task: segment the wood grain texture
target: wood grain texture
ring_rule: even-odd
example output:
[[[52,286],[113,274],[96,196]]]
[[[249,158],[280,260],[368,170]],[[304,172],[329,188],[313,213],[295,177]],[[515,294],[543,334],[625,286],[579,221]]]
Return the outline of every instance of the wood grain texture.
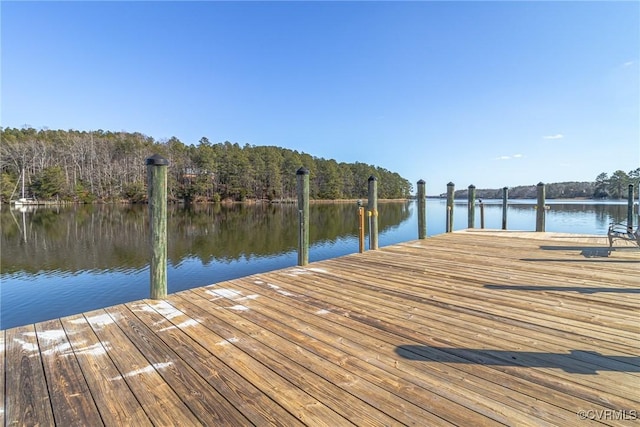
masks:
[[[42,362],[34,325],[28,325],[10,329],[5,332],[6,373],[5,378],[5,399],[6,413],[5,422],[7,426],[15,426],[54,425],[54,420]]]
[[[5,371],[5,331],[1,330],[0,333],[0,426],[5,426],[5,388],[4,386],[6,382]]]
[[[36,333],[50,397],[55,421],[57,425],[72,426],[103,425],[96,406],[64,330],[59,319],[56,319],[36,324]]]
[[[124,380],[120,378],[120,373],[109,356],[107,351],[111,349],[111,343],[100,341],[91,327],[87,319],[82,315],[63,317],[62,324],[68,336],[70,345],[87,382],[89,388],[105,425],[124,425],[151,426],[149,418],[145,413],[143,408]]]
[[[481,426],[502,425],[537,426],[633,425],[640,403],[640,251],[628,245],[609,250],[606,237],[512,231],[466,230],[394,245],[372,251],[245,277],[169,295],[166,300],[144,300],[4,331],[0,338],[0,377],[4,382],[2,425],[270,425],[290,426],[467,425]],[[579,411],[609,415],[600,419],[583,419]]]

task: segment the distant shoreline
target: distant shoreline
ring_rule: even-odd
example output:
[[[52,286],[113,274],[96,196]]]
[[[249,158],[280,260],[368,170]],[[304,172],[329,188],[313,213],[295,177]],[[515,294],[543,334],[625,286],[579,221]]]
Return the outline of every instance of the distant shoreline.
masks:
[[[169,204],[190,204],[197,205],[214,204],[231,205],[235,204],[246,205],[258,205],[262,204],[269,205],[286,205],[297,204],[297,199],[284,199],[278,200],[256,199],[248,199],[241,201],[227,200],[217,202],[201,200],[197,200],[189,202],[180,201],[169,201]],[[91,202],[69,201],[42,201],[31,207],[49,207],[60,206],[83,205],[91,204],[96,205],[110,205],[119,204],[123,205],[132,204],[147,204],[147,202],[137,202],[126,200],[117,200],[115,201],[95,201]],[[365,197],[361,199],[310,199],[309,204],[357,204],[360,200],[363,206],[367,205],[368,199]],[[627,198],[603,198],[599,199],[586,197],[566,197],[556,198],[548,197],[544,200],[551,201],[577,201],[626,202]],[[387,199],[378,199],[377,203],[403,203],[416,200],[416,197],[409,198]],[[501,201],[502,197],[476,197],[475,201]],[[428,195],[425,199],[434,200],[446,200],[446,195]],[[535,200],[535,197],[508,197],[508,200]],[[468,201],[467,197],[455,196],[454,201]],[[14,204],[5,202],[0,205],[12,205]],[[634,204],[638,204],[637,199],[634,199]]]

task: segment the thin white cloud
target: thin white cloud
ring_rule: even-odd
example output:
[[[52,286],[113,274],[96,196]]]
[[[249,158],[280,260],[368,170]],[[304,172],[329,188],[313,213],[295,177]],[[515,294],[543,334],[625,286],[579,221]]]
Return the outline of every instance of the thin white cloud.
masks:
[[[555,140],[564,138],[564,135],[559,133],[559,134],[544,136],[543,137],[544,139],[549,140]]]
[[[632,66],[637,62],[632,60],[633,61],[628,61],[622,64],[624,65],[621,66],[626,67],[630,67]]]
[[[504,155],[496,157],[496,160],[507,160],[523,158],[524,156],[521,154],[515,154],[511,156],[505,155]]]

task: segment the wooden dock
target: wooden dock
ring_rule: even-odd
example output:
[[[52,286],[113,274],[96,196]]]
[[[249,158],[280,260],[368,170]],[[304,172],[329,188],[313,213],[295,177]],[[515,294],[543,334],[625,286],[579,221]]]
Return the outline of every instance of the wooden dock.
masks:
[[[139,301],[0,332],[1,426],[84,426],[297,425],[326,426],[361,425],[473,426],[494,425],[530,426],[639,425],[640,417],[640,249],[621,245],[609,252],[606,239],[547,233],[488,232],[468,230],[385,247],[378,250],[247,277],[174,294],[164,301]]]

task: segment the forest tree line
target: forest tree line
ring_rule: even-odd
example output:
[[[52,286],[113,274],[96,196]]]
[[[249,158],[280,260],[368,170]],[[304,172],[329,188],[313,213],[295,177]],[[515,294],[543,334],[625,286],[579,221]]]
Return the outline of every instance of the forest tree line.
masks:
[[[627,199],[629,183],[634,185],[634,197],[638,199],[638,187],[640,187],[640,167],[627,173],[621,170],[617,170],[610,175],[605,172],[599,174],[593,182],[566,182],[545,184],[545,197],[551,199],[570,199],[574,198],[593,199]],[[508,198],[513,199],[535,199],[537,195],[537,184],[527,186],[519,186],[508,188]],[[500,199],[503,195],[503,189],[476,189],[476,198],[483,199]],[[455,191],[455,198],[468,198],[468,189]]]
[[[342,199],[363,198],[367,197],[367,179],[374,175],[378,180],[378,197],[391,199],[411,197],[412,184],[397,173],[365,163],[347,163],[315,157],[303,152],[272,146],[241,145],[232,142],[212,143],[204,136],[196,145],[187,145],[175,137],[160,142],[138,132],[82,131],[0,127],[0,200],[5,203],[20,196],[22,171],[25,177],[25,196],[45,200],[63,200],[87,203],[98,201],[121,201],[142,202],[146,200],[146,158],[157,153],[168,159],[168,194],[170,200],[207,201],[261,199],[272,200],[295,199],[297,194],[296,172],[301,166],[310,170],[310,197],[314,199]]]

